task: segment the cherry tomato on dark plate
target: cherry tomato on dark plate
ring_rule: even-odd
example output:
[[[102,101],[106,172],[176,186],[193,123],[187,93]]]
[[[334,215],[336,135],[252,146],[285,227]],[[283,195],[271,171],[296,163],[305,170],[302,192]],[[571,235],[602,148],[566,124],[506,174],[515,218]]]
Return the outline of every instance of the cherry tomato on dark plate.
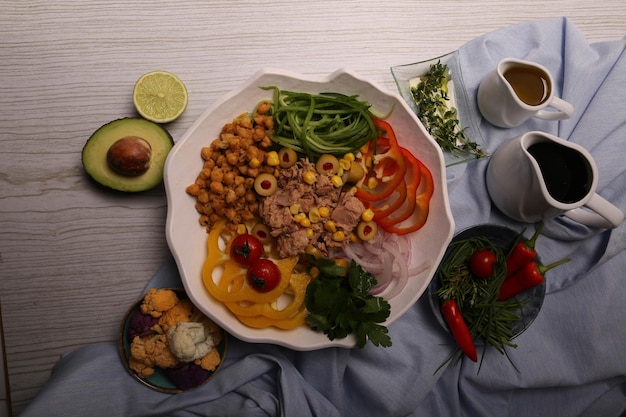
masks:
[[[268,292],[277,287],[281,279],[281,274],[277,265],[272,261],[265,258],[257,260],[248,267],[247,274],[247,278],[248,284],[252,286],[257,291],[263,293]]]
[[[261,258],[263,251],[263,246],[259,239],[250,234],[241,234],[234,238],[231,244],[230,255],[233,260],[242,265],[249,265]]]
[[[492,276],[494,272],[494,264],[496,263],[497,259],[496,255],[489,249],[480,249],[473,253],[469,261],[469,267],[471,272],[477,277],[486,279]]]

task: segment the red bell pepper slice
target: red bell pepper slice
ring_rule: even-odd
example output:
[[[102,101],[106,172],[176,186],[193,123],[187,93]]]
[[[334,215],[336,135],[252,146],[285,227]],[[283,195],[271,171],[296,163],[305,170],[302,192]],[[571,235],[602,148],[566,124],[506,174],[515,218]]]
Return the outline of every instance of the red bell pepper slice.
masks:
[[[405,148],[401,148],[402,154],[405,160],[407,167],[405,174],[404,182],[406,187],[406,197],[403,205],[397,208],[398,210],[402,209],[399,213],[395,212],[391,216],[391,213],[377,221],[378,225],[384,228],[388,228],[409,218],[415,210],[417,203],[417,191],[421,181],[421,171],[420,163],[414,155]]]
[[[386,217],[401,207],[407,198],[407,187],[405,181],[403,180],[390,196],[381,201],[369,202],[365,204],[367,208],[370,208],[374,213],[373,221],[377,222]]]
[[[388,227],[381,226],[386,232],[402,235],[410,233],[419,229],[425,224],[429,213],[430,202],[434,189],[434,183],[432,175],[426,166],[418,160],[421,179],[420,184],[421,191],[417,195],[415,199],[416,204],[415,208],[409,217],[401,222],[396,223]]]
[[[384,136],[378,137],[375,143],[370,142],[362,152],[362,159],[366,166],[366,175],[357,186],[357,190],[355,196],[362,201],[369,202],[380,201],[385,199],[390,196],[403,180],[406,172],[406,164],[394,133],[389,123],[377,118],[374,122],[379,129],[384,132]],[[368,188],[368,180],[371,178],[376,178],[378,185],[373,188]]]

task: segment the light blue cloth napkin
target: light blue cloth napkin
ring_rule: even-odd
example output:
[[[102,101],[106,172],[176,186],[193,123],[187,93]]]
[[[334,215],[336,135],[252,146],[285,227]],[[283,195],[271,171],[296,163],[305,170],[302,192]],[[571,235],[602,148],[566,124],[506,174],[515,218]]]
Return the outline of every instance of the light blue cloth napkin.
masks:
[[[453,349],[453,341],[437,321],[425,296],[389,329],[394,345],[387,349],[371,347],[350,350],[335,348],[300,353],[273,345],[244,343],[232,337],[223,367],[208,384],[183,394],[171,395],[156,392],[133,380],[123,367],[115,345],[89,345],[63,356],[53,370],[50,380],[21,416],[44,416],[260,416],[616,416],[626,408],[626,224],[612,231],[594,230],[560,219],[546,223],[546,234],[537,244],[545,262],[571,256],[572,261],[548,273],[548,293],[540,314],[530,328],[515,340],[520,347],[508,351],[519,372],[500,354],[489,350],[479,374],[477,364],[467,360],[435,372]],[[521,24],[489,33],[459,48],[465,84],[473,104],[480,79],[503,57],[516,57],[540,62],[553,72],[559,95],[576,106],[574,118],[563,122],[530,121],[516,129],[500,129],[481,122],[486,148],[491,153],[506,140],[529,130],[544,130],[585,146],[596,159],[600,173],[598,192],[626,212],[626,86],[626,39],[589,45],[577,29],[565,18]],[[451,167],[448,173],[449,191],[458,231],[482,223],[498,223],[520,230],[531,226],[510,221],[490,205],[484,182],[487,160]],[[147,287],[176,286],[180,282],[174,263],[170,260],[149,283]]]

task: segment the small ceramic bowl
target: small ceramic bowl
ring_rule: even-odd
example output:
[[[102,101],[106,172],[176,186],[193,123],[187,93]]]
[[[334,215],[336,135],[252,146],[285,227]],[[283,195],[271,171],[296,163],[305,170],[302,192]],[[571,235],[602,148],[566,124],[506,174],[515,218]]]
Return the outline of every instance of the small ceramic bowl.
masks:
[[[513,246],[520,238],[520,233],[504,226],[485,224],[468,228],[457,234],[452,240],[451,245],[455,242],[471,238],[484,237],[503,250],[506,255],[511,250]],[[529,289],[517,295],[516,298],[519,300],[529,299],[518,313],[520,317],[519,321],[514,322],[511,328],[513,339],[525,331],[532,323],[538,315],[544,300],[546,289],[545,279],[540,285]],[[437,273],[431,283],[428,290],[430,304],[440,325],[448,332],[448,327],[444,320],[440,311],[440,300],[437,294],[440,285]],[[449,248],[443,256],[442,265],[453,254]]]
[[[220,357],[220,362],[213,371],[202,371],[200,379],[196,379],[192,386],[185,386],[182,388],[174,382],[174,380],[168,376],[169,372],[156,366],[153,374],[145,378],[140,376],[129,366],[129,362],[131,355],[130,350],[132,339],[129,334],[129,326],[131,317],[136,313],[140,313],[140,307],[143,301],[144,295],[132,305],[123,318],[119,331],[118,338],[118,346],[121,357],[125,367],[128,371],[136,380],[153,389],[161,392],[174,394],[196,388],[210,380],[219,369],[224,359],[227,348],[227,333],[220,328],[221,334],[221,339],[219,344],[213,348],[218,350]],[[175,292],[180,300],[186,299],[187,297],[183,289],[175,288],[170,289]],[[154,332],[155,335],[159,333]]]

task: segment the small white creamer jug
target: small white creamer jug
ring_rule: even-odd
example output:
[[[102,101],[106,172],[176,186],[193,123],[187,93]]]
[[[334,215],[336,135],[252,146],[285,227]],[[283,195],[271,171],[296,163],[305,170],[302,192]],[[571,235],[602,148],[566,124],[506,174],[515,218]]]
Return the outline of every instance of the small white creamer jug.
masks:
[[[553,135],[537,131],[531,131],[508,141],[499,147],[491,157],[487,168],[486,183],[488,192],[495,205],[506,215],[519,221],[532,222],[564,215],[578,222],[589,226],[603,228],[614,228],[620,225],[624,218],[623,212],[596,193],[598,178],[597,166],[588,151],[581,146]]]

